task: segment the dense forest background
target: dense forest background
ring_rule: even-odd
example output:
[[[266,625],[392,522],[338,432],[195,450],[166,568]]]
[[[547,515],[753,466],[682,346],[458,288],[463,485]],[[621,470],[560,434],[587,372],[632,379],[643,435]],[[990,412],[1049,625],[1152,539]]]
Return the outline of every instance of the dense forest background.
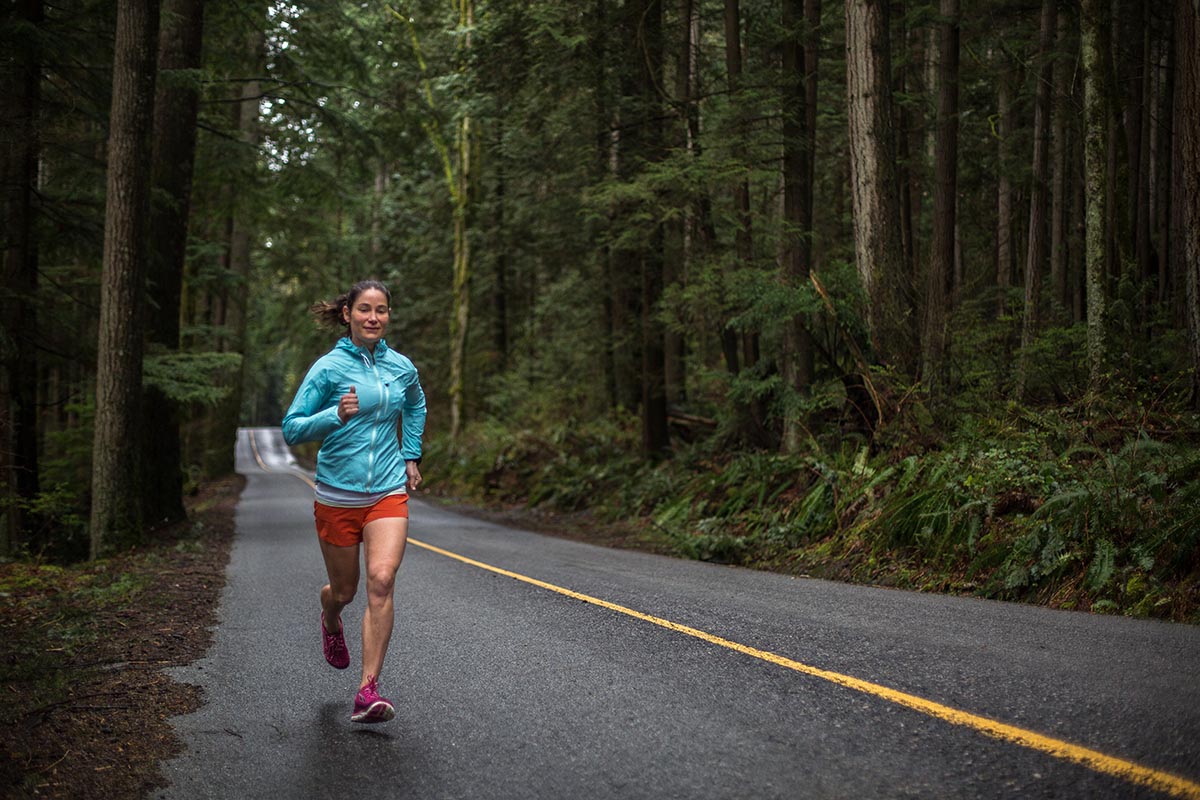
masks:
[[[277,424],[307,365],[331,344],[306,309],[367,276],[387,281],[395,299],[388,341],[418,364],[431,407],[426,467],[432,490],[479,503],[529,507],[626,527],[625,541],[667,552],[806,574],[1196,621],[1200,584],[1200,8],[1196,0],[846,0],[395,0],[390,3],[23,0],[5,5],[2,37],[4,278],[0,373],[3,489],[0,549],[10,557],[71,561],[131,547],[183,515],[183,495],[232,469],[236,426]]]

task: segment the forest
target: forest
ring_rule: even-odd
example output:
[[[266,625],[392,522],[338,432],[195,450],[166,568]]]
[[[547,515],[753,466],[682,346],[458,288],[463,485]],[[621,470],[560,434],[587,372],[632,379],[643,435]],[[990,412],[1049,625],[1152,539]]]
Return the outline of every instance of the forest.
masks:
[[[430,408],[423,467],[431,493],[457,502],[532,512],[655,551],[797,574],[1192,622],[1200,621],[1200,10],[1198,0],[398,0],[352,3],[317,0],[19,0],[4,5],[0,82],[5,274],[0,321],[0,559],[58,563],[97,559],[139,546],[185,516],[184,498],[233,470],[236,427],[277,425],[308,365],[333,343],[307,311],[362,278],[382,279],[394,293],[388,343],[417,363]]]

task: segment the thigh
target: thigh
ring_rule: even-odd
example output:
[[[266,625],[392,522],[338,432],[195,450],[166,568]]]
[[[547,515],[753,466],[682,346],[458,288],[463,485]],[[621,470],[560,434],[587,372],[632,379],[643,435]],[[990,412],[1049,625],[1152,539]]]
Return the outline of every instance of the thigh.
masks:
[[[359,578],[359,545],[343,546],[335,545],[323,539],[319,539],[320,545],[328,576],[331,585],[344,589],[357,586]]]
[[[371,520],[363,529],[363,544],[366,567],[369,578],[389,573],[394,574],[400,564],[404,554],[407,539],[408,519],[403,517],[384,517]]]

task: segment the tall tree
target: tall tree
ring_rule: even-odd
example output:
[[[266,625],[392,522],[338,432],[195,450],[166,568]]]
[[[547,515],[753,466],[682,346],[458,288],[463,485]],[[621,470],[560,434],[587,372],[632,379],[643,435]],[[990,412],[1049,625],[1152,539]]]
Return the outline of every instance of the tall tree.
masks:
[[[921,248],[921,224],[924,188],[925,152],[934,149],[926,144],[926,118],[924,110],[924,100],[926,92],[926,31],[924,25],[914,24],[907,28],[905,38],[907,54],[903,67],[898,70],[898,89],[907,100],[898,109],[898,178],[900,182],[901,234],[908,274],[914,276],[920,274],[922,261]]]
[[[927,274],[923,320],[921,377],[926,388],[932,392],[942,385],[941,374],[948,333],[947,324],[950,289],[955,263],[958,132],[959,68],[959,0],[941,0],[939,7],[938,38],[938,89],[934,172],[933,227],[929,266]]]
[[[734,107],[735,122],[734,126],[735,136],[744,141],[748,135],[742,100],[743,63],[741,37],[741,13],[739,0],[724,0],[725,60],[729,91]],[[739,266],[744,268],[753,261],[753,237],[750,198],[750,183],[747,175],[743,172],[734,180],[732,194],[734,203],[735,231],[735,250]],[[744,366],[750,366],[755,362],[749,345],[744,341],[741,355]]]
[[[903,252],[900,241],[899,208],[895,170],[892,104],[890,85],[889,3],[884,0],[849,0],[845,5],[848,121],[855,250],[858,272],[867,299],[866,319],[877,360],[906,372],[910,371],[914,357],[911,305],[911,296],[904,280]]]
[[[146,341],[151,354],[171,354],[179,351],[181,295],[187,243],[193,165],[195,159],[196,125],[200,88],[196,76],[202,53],[203,0],[164,0],[158,49],[158,76],[153,125],[152,184],[147,290],[150,312],[146,324]],[[184,518],[179,410],[176,402],[156,386],[145,387],[144,452],[145,519],[152,523],[169,522]]]
[[[472,114],[468,108],[460,109],[455,116],[453,142],[447,140],[438,123],[440,111],[436,103],[416,28],[410,19],[393,11],[408,27],[422,76],[422,92],[429,116],[422,123],[439,158],[443,176],[450,196],[453,216],[453,248],[451,278],[450,351],[449,368],[450,440],[457,444],[464,422],[464,381],[466,373],[467,343],[470,321],[471,245],[469,229],[475,173],[478,168],[474,158],[477,135]],[[464,67],[472,45],[472,30],[475,25],[473,0],[456,0],[457,55],[460,69]]]
[[[1154,115],[1155,144],[1154,193],[1155,215],[1155,247],[1158,270],[1156,276],[1157,302],[1166,308],[1172,295],[1171,269],[1173,260],[1172,231],[1173,206],[1172,199],[1172,185],[1175,172],[1174,136],[1175,50],[1175,33],[1169,27],[1159,43],[1159,55],[1155,66],[1158,106]]]
[[[1039,65],[1036,83],[1030,211],[1024,274],[1024,303],[1020,353],[1015,380],[1015,395],[1022,397],[1026,387],[1029,353],[1040,322],[1039,307],[1041,297],[1042,273],[1046,252],[1048,176],[1049,164],[1049,131],[1054,39],[1056,24],[1056,0],[1043,0],[1041,13],[1038,55]]]
[[[1015,124],[1015,113],[1013,109],[1013,99],[1016,68],[1012,64],[1009,54],[1001,50],[999,55],[1002,65],[997,78],[998,162],[996,236],[996,284],[998,291],[998,314],[1003,315],[1008,314],[1008,291],[1012,284],[1015,259],[1013,238],[1014,226],[1014,190],[1010,174]]]
[[[1067,216],[1068,197],[1067,193],[1069,96],[1073,70],[1066,48],[1069,19],[1068,12],[1057,13],[1056,50],[1052,67],[1052,80],[1053,100],[1051,109],[1052,121],[1050,168],[1051,178],[1051,210],[1050,279],[1051,295],[1057,308],[1068,309],[1072,303],[1068,289]]]
[[[783,0],[783,19],[786,38],[783,49],[783,67],[785,83],[783,125],[783,162],[785,242],[782,261],[785,284],[796,290],[805,289],[812,265],[813,206],[816,136],[820,9],[820,0]],[[808,322],[803,314],[786,321],[781,361],[784,378],[793,391],[802,394],[808,391],[814,376],[813,346]],[[788,414],[784,419],[783,446],[787,452],[798,452],[803,428],[795,414]]]
[[[1179,234],[1182,239],[1177,257],[1181,259],[1184,279],[1186,325],[1191,365],[1192,391],[1192,407],[1200,411],[1200,126],[1196,125],[1200,117],[1200,0],[1175,0],[1175,51],[1178,62],[1175,102],[1175,128],[1178,139],[1179,164],[1176,203],[1179,207]]]
[[[38,28],[43,21],[44,11],[42,0],[21,0],[10,23],[23,28],[18,52],[10,53],[11,67],[2,71],[0,94],[5,110],[0,123],[0,184],[3,192],[3,230],[5,297],[0,306],[3,312],[3,358],[0,368],[0,460],[5,499],[0,526],[0,553],[7,553],[30,533],[25,505],[34,500],[40,489],[36,407],[39,369],[36,344],[37,328],[38,243],[33,228],[39,141],[38,117],[41,100],[41,57]]]
[[[255,220],[257,197],[246,188],[253,183],[262,135],[259,119],[263,89],[262,77],[265,65],[265,30],[256,26],[248,30],[239,27],[235,35],[239,79],[222,103],[226,116],[224,123],[234,146],[223,167],[219,215],[215,215],[219,229],[210,234],[221,251],[214,271],[211,265],[195,265],[191,271],[191,328],[208,333],[191,342],[195,350],[238,355],[246,352],[247,316],[247,287],[250,283],[252,247],[257,224]],[[237,420],[240,414],[246,360],[240,358],[236,379],[232,381],[232,391],[199,413],[192,438],[184,434],[185,461],[201,466],[201,474],[210,477],[224,475],[234,469]],[[242,6],[241,13],[251,19],[266,17],[262,6]]]
[[[663,291],[663,229],[661,223],[655,226],[642,250],[641,265],[641,396],[643,453],[651,459],[665,455],[669,445],[665,366],[665,341],[659,306]],[[645,128],[641,144],[646,162],[660,162],[664,154],[664,137],[660,96],[663,74],[662,0],[644,0],[641,8],[638,92],[642,100],[641,105],[645,118],[639,122]]]
[[[1086,199],[1086,231],[1085,235],[1087,342],[1090,385],[1094,391],[1100,389],[1103,373],[1105,348],[1104,319],[1106,304],[1106,285],[1109,267],[1108,204],[1109,199],[1107,146],[1109,121],[1109,102],[1102,50],[1108,41],[1109,14],[1106,0],[1083,0],[1081,11],[1081,48],[1083,64],[1084,100],[1084,140]]]
[[[464,381],[466,372],[467,344],[470,322],[470,290],[472,263],[470,232],[469,228],[473,189],[477,167],[472,156],[478,150],[475,146],[477,136],[472,115],[469,109],[463,109],[455,122],[455,153],[453,174],[446,177],[452,184],[451,194],[454,202],[454,236],[452,278],[452,311],[450,319],[450,441],[457,444],[464,422]],[[472,30],[475,24],[473,0],[458,0],[458,19],[460,63],[465,63],[472,44]]]
[[[725,61],[729,91],[733,106],[735,138],[744,142],[748,140],[749,130],[745,104],[742,41],[742,13],[740,0],[724,0]],[[734,209],[735,233],[735,253],[739,268],[746,268],[754,262],[754,249],[753,216],[751,212],[751,190],[749,176],[743,171],[734,180],[732,193]],[[752,368],[759,360],[757,333],[748,329],[741,332],[740,369]],[[761,421],[757,408],[746,408],[747,414],[742,422],[743,435],[753,437]]]
[[[699,2],[695,0],[679,0],[679,40],[675,65],[675,103],[678,119],[669,147],[688,156],[687,163],[695,156],[693,118],[698,126],[699,110],[697,101],[699,22]],[[685,211],[679,218],[668,223],[671,238],[678,243],[676,257],[666,257],[664,263],[664,286],[685,286],[696,252],[696,231],[695,216],[690,193],[684,197]],[[666,390],[668,405],[679,405],[687,399],[687,367],[686,358],[688,341],[677,328],[668,328],[664,336]]]
[[[150,165],[144,154],[149,153],[156,71],[156,45],[160,8],[157,0],[121,0],[117,6],[112,98],[109,128],[105,227],[98,346],[95,426],[90,524],[91,552],[94,558],[109,549],[138,541],[143,536],[140,491],[137,479],[140,430],[137,422],[142,390],[143,294],[147,255],[146,238],[150,189]]]

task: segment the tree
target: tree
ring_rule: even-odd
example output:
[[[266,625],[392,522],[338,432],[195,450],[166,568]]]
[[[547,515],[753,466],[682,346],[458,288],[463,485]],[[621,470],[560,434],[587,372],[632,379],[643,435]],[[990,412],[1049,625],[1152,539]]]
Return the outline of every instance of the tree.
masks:
[[[1056,38],[1058,45],[1058,54],[1054,57],[1052,66],[1053,100],[1051,111],[1052,121],[1051,150],[1051,215],[1050,276],[1051,296],[1058,307],[1069,309],[1072,302],[1068,288],[1067,217],[1068,123],[1069,115],[1069,96],[1073,70],[1065,49],[1069,23],[1068,13],[1058,13]]]
[[[806,291],[812,262],[813,203],[815,164],[819,51],[820,0],[783,0],[783,16],[786,39],[783,50],[783,67],[785,86],[790,87],[782,95],[785,105],[783,117],[783,222],[787,227],[782,258],[784,283],[794,291]],[[806,393],[814,380],[813,347],[808,323],[804,315],[797,315],[786,321],[781,358],[783,376],[789,388],[800,395]],[[786,452],[796,452],[800,449],[801,425],[795,414],[785,416],[782,445]]]
[[[200,89],[194,75],[201,65],[204,0],[166,0],[162,9],[158,53],[158,87],[155,100],[153,129],[152,180],[153,190],[150,215],[147,296],[151,311],[146,323],[146,336],[151,355],[165,355],[179,352],[181,296],[186,253],[192,177],[196,143],[196,123]],[[146,520],[157,524],[184,518],[182,464],[178,402],[156,386],[147,385],[145,393],[143,478]]]
[[[933,231],[926,285],[923,323],[921,376],[926,388],[931,391],[940,386],[944,354],[947,344],[947,319],[955,257],[958,132],[959,0],[941,0],[939,8],[940,20],[938,24],[938,91],[934,172]]]
[[[914,352],[910,295],[904,279],[903,253],[899,233],[900,227],[892,126],[892,106],[890,86],[889,3],[879,0],[850,0],[846,3],[847,95],[855,252],[858,272],[866,298],[866,319],[876,358],[884,364],[909,373]]]
[[[476,134],[471,113],[466,109],[459,110],[455,120],[453,144],[447,141],[437,122],[439,110],[435,102],[415,26],[407,17],[400,17],[408,26],[423,78],[423,95],[429,114],[423,125],[439,157],[446,186],[451,198],[453,215],[453,257],[451,275],[452,307],[450,317],[450,370],[449,389],[451,442],[457,442],[462,430],[464,415],[464,379],[466,371],[467,343],[470,321],[471,244],[469,227],[475,171],[479,168],[474,162]],[[461,70],[471,47],[474,12],[472,0],[457,0],[457,15],[459,66]]]
[[[0,306],[3,311],[3,358],[0,371],[0,453],[0,463],[5,489],[4,510],[0,528],[0,553],[8,553],[31,532],[24,506],[35,499],[40,489],[36,407],[39,368],[36,343],[37,329],[38,242],[34,235],[34,197],[39,153],[40,59],[38,27],[42,22],[44,13],[42,0],[26,0],[18,4],[13,27],[22,31],[16,44],[20,51],[12,54],[13,68],[4,70],[0,93],[5,109],[0,129],[0,184],[3,188],[4,285],[8,295]]]
[[[1029,353],[1040,322],[1039,307],[1042,283],[1041,278],[1046,249],[1049,154],[1049,125],[1051,113],[1052,61],[1056,23],[1056,0],[1043,0],[1041,14],[1038,56],[1040,67],[1038,71],[1034,123],[1034,141],[1031,195],[1027,250],[1024,273],[1025,290],[1020,354],[1015,381],[1015,394],[1019,397],[1023,396],[1026,386]]]
[[[1002,316],[1008,313],[1008,293],[1012,284],[1015,259],[1013,238],[1014,226],[1014,191],[1010,172],[1015,124],[1015,113],[1013,109],[1013,86],[1016,71],[1007,52],[1001,52],[998,56],[1001,62],[997,83],[998,159],[996,237],[996,263],[997,311]]]
[[[144,154],[149,152],[156,70],[156,39],[160,10],[158,0],[123,0],[118,3],[108,155],[105,227],[98,346],[90,540],[92,556],[140,540],[143,534],[137,462],[140,442],[137,421],[142,385],[143,323],[143,290],[147,256],[146,239],[150,190],[150,165]]]
[[[664,330],[659,318],[659,305],[663,291],[663,227],[658,223],[643,246],[640,260],[641,274],[641,389],[642,443],[643,453],[650,459],[659,458],[666,454],[670,444],[667,413]],[[641,108],[646,117],[639,123],[645,128],[640,143],[643,158],[648,164],[662,160],[664,145],[659,95],[663,74],[662,0],[645,0],[641,7],[638,42],[638,93],[642,99]]]
[[[1195,0],[1175,0],[1175,51],[1179,62],[1175,101],[1175,126],[1178,139],[1179,164],[1176,203],[1179,207],[1180,233],[1183,240],[1178,249],[1184,275],[1186,326],[1192,374],[1191,406],[1200,412],[1200,131],[1196,122],[1200,117],[1200,53],[1197,48],[1200,43],[1200,3]]]
[[[1107,136],[1109,117],[1109,99],[1102,51],[1108,42],[1107,30],[1109,17],[1104,0],[1084,0],[1081,10],[1081,46],[1083,62],[1084,104],[1084,137],[1086,200],[1086,241],[1085,245],[1086,275],[1087,347],[1090,384],[1094,392],[1100,389],[1104,369],[1106,285],[1109,267],[1108,204]]]

